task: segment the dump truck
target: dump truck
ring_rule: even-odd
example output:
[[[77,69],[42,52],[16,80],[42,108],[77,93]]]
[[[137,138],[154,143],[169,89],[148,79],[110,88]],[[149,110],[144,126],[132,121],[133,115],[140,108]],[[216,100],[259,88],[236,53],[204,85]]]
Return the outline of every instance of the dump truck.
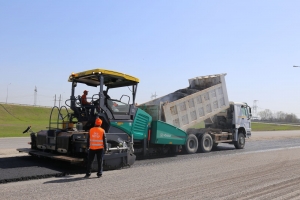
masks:
[[[142,104],[138,106],[151,115],[153,119],[160,121],[161,120],[186,132],[187,136],[186,142],[184,146],[187,153],[204,152],[209,152],[220,143],[226,143],[233,144],[238,149],[244,148],[245,144],[245,138],[251,136],[251,109],[246,103],[236,102],[229,102],[228,97],[225,79],[226,74],[213,74],[215,75],[201,76],[189,79],[189,86],[169,94]],[[196,128],[201,122],[203,127],[201,128]]]
[[[152,155],[175,154],[183,151],[187,153],[208,152],[220,143],[231,143],[238,149],[244,148],[245,138],[251,136],[251,108],[245,103],[239,103],[229,102],[225,81],[225,74],[220,74],[193,78],[189,80],[189,86],[170,94],[142,104],[137,105],[136,101],[137,87],[139,82],[138,78],[123,73],[105,69],[94,69],[76,73],[72,73],[67,80],[71,83],[71,97],[65,101],[65,105],[60,107],[54,106],[51,111],[49,119],[49,127],[36,133],[31,131],[31,126],[23,132],[31,132],[31,148],[16,149],[20,152],[26,152],[33,156],[46,157],[54,159],[67,161],[71,163],[85,163],[88,151],[87,142],[87,137],[89,129],[94,126],[94,122],[97,117],[101,118],[103,122],[102,127],[106,131],[108,151],[104,156],[103,161],[104,169],[114,169],[133,165],[137,156],[143,157]],[[79,84],[94,89],[94,93],[89,99],[91,104],[83,105],[76,89]],[[202,128],[196,127],[200,123],[204,123]]]

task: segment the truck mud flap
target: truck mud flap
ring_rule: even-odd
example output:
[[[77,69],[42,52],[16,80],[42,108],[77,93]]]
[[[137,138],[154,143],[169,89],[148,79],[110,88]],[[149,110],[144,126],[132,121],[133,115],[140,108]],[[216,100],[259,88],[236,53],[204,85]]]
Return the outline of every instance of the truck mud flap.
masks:
[[[246,137],[251,137],[251,132],[249,131],[247,131]]]

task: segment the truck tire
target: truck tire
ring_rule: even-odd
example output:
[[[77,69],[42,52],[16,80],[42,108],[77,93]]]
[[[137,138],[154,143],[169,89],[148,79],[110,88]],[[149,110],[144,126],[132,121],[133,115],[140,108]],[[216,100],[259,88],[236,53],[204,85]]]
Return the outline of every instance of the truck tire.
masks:
[[[196,153],[198,148],[198,141],[197,137],[193,134],[189,134],[185,145],[186,152],[190,154]]]
[[[234,142],[234,145],[236,149],[243,149],[245,145],[245,135],[241,132],[237,134],[239,135],[238,136],[237,141]]]
[[[209,152],[211,151],[213,146],[213,142],[212,138],[208,133],[204,133],[201,138],[200,141],[200,147],[199,151],[204,153]]]

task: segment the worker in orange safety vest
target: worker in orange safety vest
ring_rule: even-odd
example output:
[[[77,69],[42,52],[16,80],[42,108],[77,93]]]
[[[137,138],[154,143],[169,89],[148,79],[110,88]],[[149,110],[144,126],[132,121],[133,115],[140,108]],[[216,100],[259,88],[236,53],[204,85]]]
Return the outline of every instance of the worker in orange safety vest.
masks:
[[[85,177],[86,178],[90,177],[91,173],[91,166],[94,159],[95,155],[97,156],[98,165],[98,169],[97,176],[99,179],[102,175],[103,167],[103,158],[104,152],[108,152],[107,151],[106,139],[105,130],[100,127],[102,125],[102,121],[100,118],[96,118],[95,123],[95,127],[91,128],[88,135],[88,144],[89,148],[88,153],[88,158],[87,169]]]

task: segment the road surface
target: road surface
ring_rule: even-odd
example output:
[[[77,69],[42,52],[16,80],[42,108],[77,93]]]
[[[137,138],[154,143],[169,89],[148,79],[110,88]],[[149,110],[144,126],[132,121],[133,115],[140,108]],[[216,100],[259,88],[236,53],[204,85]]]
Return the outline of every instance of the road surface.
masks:
[[[246,148],[242,150],[235,150],[232,145],[221,145],[218,151],[188,155],[183,155],[167,158],[144,160],[137,161],[131,168],[111,171],[105,171],[102,178],[98,179],[94,173],[90,179],[83,179],[83,174],[76,174],[60,177],[55,177],[43,179],[0,184],[1,198],[6,199],[80,199],[88,198],[91,199],[300,199],[300,132],[288,132],[285,133],[273,132],[273,134],[267,133],[261,141],[253,132],[253,137],[246,144]],[[91,186],[96,184],[96,188]],[[277,137],[273,136],[277,133]]]

